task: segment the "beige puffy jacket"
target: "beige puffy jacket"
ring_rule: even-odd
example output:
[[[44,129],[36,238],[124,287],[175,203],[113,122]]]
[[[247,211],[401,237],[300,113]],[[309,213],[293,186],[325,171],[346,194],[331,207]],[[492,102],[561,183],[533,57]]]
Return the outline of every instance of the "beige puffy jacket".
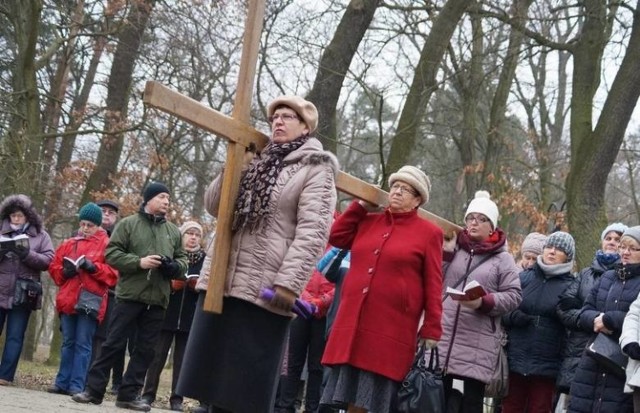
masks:
[[[286,314],[270,306],[258,296],[264,287],[282,286],[300,295],[312,274],[315,264],[325,249],[336,203],[335,176],[338,170],[338,161],[332,153],[323,150],[322,145],[316,138],[310,138],[305,144],[285,157],[285,164],[272,191],[269,204],[269,214],[262,225],[254,231],[248,225],[233,235],[225,288],[225,295],[249,301],[278,314]],[[221,173],[209,186],[205,195],[205,206],[208,212],[217,217],[222,177]],[[216,258],[207,255],[196,289],[206,291],[208,284],[208,275],[211,261]]]

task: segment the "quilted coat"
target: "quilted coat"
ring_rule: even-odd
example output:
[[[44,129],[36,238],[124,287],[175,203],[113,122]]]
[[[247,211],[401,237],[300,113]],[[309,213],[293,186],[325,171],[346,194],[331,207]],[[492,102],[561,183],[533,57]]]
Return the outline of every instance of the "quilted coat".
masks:
[[[81,287],[93,293],[104,297],[98,315],[98,323],[103,320],[107,306],[107,292],[109,287],[115,286],[118,278],[117,270],[105,263],[105,249],[109,241],[109,237],[104,229],[100,228],[95,234],[87,238],[76,236],[65,240],[56,250],[54,258],[49,267],[49,272],[56,285],[60,287],[56,299],[56,310],[62,314],[75,314],[74,306],[77,302]],[[80,269],[78,275],[68,279],[63,276],[63,261],[65,257],[75,260],[83,255],[94,263],[97,270],[94,274],[90,274]]]
[[[461,246],[460,241],[462,234],[458,236],[458,246],[450,263],[445,263],[444,287],[453,287],[463,278],[467,271],[490,254],[490,257],[471,272],[466,282],[477,281],[489,293],[479,309],[474,310],[461,306],[458,302],[446,297],[443,304],[443,336],[438,346],[441,363],[449,374],[477,380],[487,383],[493,374],[498,358],[503,332],[501,316],[517,308],[522,299],[518,269],[511,254],[506,250],[506,235],[497,227],[495,234],[500,238],[490,246],[480,249],[466,249]]]
[[[414,357],[418,335],[423,338],[439,340],[442,332],[441,326],[442,248],[443,235],[442,230],[430,222],[419,217],[416,210],[404,213],[391,213],[388,209],[381,213],[369,213],[357,202],[353,202],[334,224],[328,241],[335,247],[352,250],[349,275],[345,277],[336,318],[333,324],[322,362],[329,366],[347,364],[359,369],[375,373],[396,381],[401,381],[409,370]],[[419,328],[420,318],[424,311],[424,324]]]
[[[595,337],[593,330],[593,321],[599,314],[604,313],[603,321],[606,327],[613,332],[613,337],[617,340],[620,336],[624,319],[631,304],[638,296],[640,292],[640,264],[619,266],[614,270],[606,271],[595,284],[581,311],[578,321],[578,326],[585,331],[590,331],[592,335],[591,340]],[[618,413],[633,412],[632,396],[623,392],[625,381],[603,369],[589,356],[583,353],[570,390],[570,401],[568,412],[588,412]]]
[[[225,288],[225,296],[235,297],[255,304],[277,314],[288,315],[271,306],[259,296],[263,288],[271,288],[276,285],[284,287],[300,295],[311,276],[317,260],[325,249],[336,203],[335,176],[338,171],[338,162],[334,155],[322,149],[321,143],[315,138],[310,138],[307,142],[284,157],[284,165],[272,190],[268,206],[270,212],[259,229],[252,231],[248,225],[233,234]],[[209,186],[205,195],[205,207],[213,216],[217,216],[221,190],[222,178],[221,173]],[[214,257],[207,255],[195,289],[206,290],[208,285],[208,271]]]

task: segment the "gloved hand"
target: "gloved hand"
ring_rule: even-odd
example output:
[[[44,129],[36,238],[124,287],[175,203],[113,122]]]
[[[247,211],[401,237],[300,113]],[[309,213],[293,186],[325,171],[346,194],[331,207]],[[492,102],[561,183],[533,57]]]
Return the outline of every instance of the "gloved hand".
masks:
[[[535,320],[535,317],[532,316],[518,309],[516,309],[509,315],[510,319],[514,326],[521,327],[527,326]]]
[[[294,305],[297,297],[295,293],[282,286],[274,286],[274,296],[270,303],[273,306],[281,310],[286,312],[290,312]]]
[[[430,350],[436,347],[437,347],[438,342],[437,340],[422,338],[420,338],[420,345],[424,345],[426,349]]]
[[[66,260],[64,260],[63,263],[63,278],[68,279],[72,278],[78,274],[78,272],[76,268],[73,264]]]
[[[17,245],[14,250],[15,254],[21,259],[19,260],[23,260],[28,256],[29,252],[29,247],[27,246]]]
[[[567,296],[568,297],[563,297],[559,300],[558,304],[558,308],[563,311],[565,311],[573,309],[578,309],[582,308],[583,302],[579,299],[580,298]]]
[[[158,268],[162,275],[169,277],[174,277],[179,271],[179,266],[177,262],[171,258],[162,255],[160,266]]]
[[[633,342],[628,344],[623,347],[623,352],[629,356],[631,358],[635,360],[640,360],[640,344],[637,342]]]
[[[79,266],[79,268],[84,270],[85,271],[90,274],[93,274],[97,272],[97,268],[95,264],[89,259],[85,257],[82,261]]]

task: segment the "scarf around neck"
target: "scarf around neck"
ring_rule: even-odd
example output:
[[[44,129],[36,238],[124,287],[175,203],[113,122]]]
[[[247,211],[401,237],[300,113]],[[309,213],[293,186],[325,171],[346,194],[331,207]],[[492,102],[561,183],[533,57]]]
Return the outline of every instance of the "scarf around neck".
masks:
[[[540,268],[546,277],[550,276],[554,276],[567,273],[571,273],[573,266],[574,262],[570,261],[565,263],[553,264],[545,264],[542,259],[542,253],[536,259],[537,264]]]
[[[262,153],[259,161],[252,163],[248,170],[241,180],[239,194],[235,206],[232,230],[237,232],[249,223],[252,231],[258,228],[269,213],[268,205],[271,193],[279,175],[284,166],[284,158],[290,153],[299,148],[308,141],[310,135],[306,134],[286,143],[270,143]]]

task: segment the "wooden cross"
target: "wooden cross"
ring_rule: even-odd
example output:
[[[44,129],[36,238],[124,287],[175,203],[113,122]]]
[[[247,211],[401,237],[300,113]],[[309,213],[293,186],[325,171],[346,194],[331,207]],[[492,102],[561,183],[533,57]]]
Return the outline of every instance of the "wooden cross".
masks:
[[[177,117],[195,126],[228,139],[227,154],[222,185],[215,241],[210,254],[214,257],[210,271],[209,283],[203,310],[217,313],[221,313],[232,235],[232,225],[235,202],[238,195],[243,156],[246,148],[252,143],[260,150],[267,145],[269,138],[249,124],[254,79],[265,8],[265,0],[250,0],[244,34],[244,45],[241,59],[238,83],[232,117],[227,116],[188,97],[170,89],[155,81],[147,81],[143,100],[145,104]],[[355,177],[340,171],[336,178],[336,189],[355,197],[377,205],[386,205],[388,193]],[[441,227],[446,234],[461,231],[460,227],[421,208],[418,214]]]

